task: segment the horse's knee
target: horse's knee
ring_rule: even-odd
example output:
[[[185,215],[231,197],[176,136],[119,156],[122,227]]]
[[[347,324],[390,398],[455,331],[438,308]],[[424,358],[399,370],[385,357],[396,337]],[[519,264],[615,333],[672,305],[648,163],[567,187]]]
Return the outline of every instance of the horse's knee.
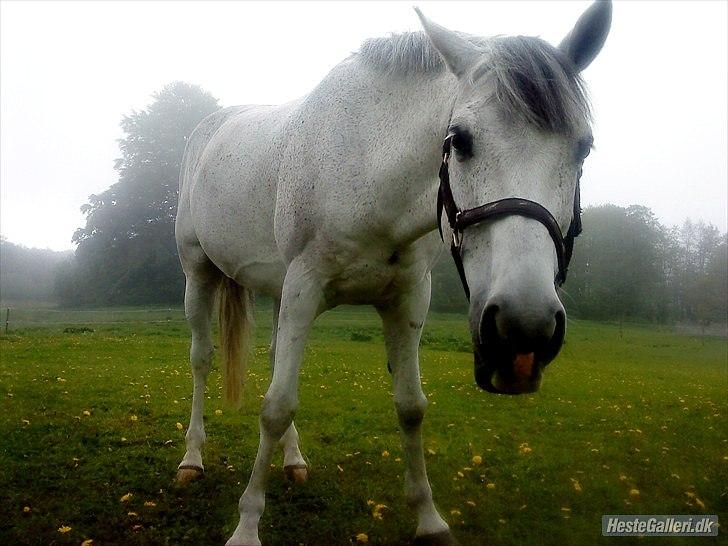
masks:
[[[209,371],[211,364],[214,351],[214,345],[210,342],[199,341],[193,339],[193,340],[190,350],[190,361],[193,371],[198,372],[198,371],[206,375]]]
[[[405,397],[395,399],[395,406],[397,411],[398,419],[403,431],[408,431],[416,429],[421,425],[427,406],[427,400],[423,393],[413,397]]]
[[[295,395],[274,393],[268,392],[265,396],[260,416],[261,426],[269,433],[279,438],[284,434],[293,420],[297,406],[297,401]]]

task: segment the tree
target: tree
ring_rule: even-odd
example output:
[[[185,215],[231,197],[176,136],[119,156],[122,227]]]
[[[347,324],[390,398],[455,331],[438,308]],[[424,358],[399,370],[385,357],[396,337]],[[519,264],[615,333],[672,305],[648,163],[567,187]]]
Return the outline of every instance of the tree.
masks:
[[[102,193],[89,196],[89,202],[80,208],[86,215],[86,225],[75,232],[73,239],[78,245],[73,262],[65,268],[58,280],[58,293],[63,303],[76,305],[97,304],[175,303],[181,301],[184,283],[179,265],[174,238],[174,220],[176,216],[180,165],[187,138],[202,119],[219,108],[218,101],[200,87],[175,81],[153,96],[154,100],[146,109],[123,117],[121,126],[126,136],[119,141],[121,156],[114,165],[119,174],[119,181]]]
[[[708,324],[714,321],[725,322],[728,303],[728,258],[726,254],[726,235],[721,235],[717,227],[701,222],[686,221],[681,228],[673,230],[673,260],[676,264],[671,287],[678,319]]]
[[[619,207],[612,204],[598,207],[589,207],[584,210],[584,233],[577,240],[565,296],[567,306],[579,316],[598,319],[610,319],[637,318],[651,320],[665,320],[670,312],[664,304],[666,258],[663,252],[665,231],[648,208],[641,206]]]

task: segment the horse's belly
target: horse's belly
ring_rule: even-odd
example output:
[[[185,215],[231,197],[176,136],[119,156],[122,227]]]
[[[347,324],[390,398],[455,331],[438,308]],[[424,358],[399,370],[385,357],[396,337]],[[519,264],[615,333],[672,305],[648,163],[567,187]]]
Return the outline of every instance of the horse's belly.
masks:
[[[272,220],[268,226],[271,231],[267,231],[264,223],[258,223],[261,219],[256,217],[257,210],[241,200],[218,200],[206,195],[195,207],[194,214],[198,228],[197,233],[200,244],[208,257],[225,274],[247,287],[275,296],[280,294],[285,271],[283,263],[279,256],[272,234]]]
[[[249,136],[250,129],[258,131],[267,111],[246,113],[244,119],[221,128],[205,149],[195,174],[190,193],[191,213],[197,237],[205,253],[220,270],[243,285],[275,297],[280,295],[285,272],[285,268],[275,242],[273,224],[275,206],[278,158],[274,146],[269,145],[275,137],[254,139]]]

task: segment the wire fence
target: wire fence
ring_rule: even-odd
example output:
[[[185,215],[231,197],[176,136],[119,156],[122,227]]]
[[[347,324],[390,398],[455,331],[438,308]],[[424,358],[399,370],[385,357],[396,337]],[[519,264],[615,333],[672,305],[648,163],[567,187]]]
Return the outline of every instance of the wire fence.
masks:
[[[62,309],[50,307],[32,307],[4,305],[0,309],[0,332],[9,333],[15,331],[36,328],[52,328],[63,327],[67,328],[100,326],[104,325],[143,324],[186,323],[183,307],[151,307],[147,308],[131,307],[119,307],[96,309]],[[718,337],[728,338],[728,324],[724,323],[701,324],[687,323],[680,323],[669,325],[648,325],[651,327],[686,335]],[[568,322],[573,323],[589,322],[570,317]],[[215,312],[213,322],[217,319]],[[630,326],[631,322],[623,325]]]
[[[182,308],[169,307],[139,308],[78,309],[35,308],[6,306],[0,309],[0,317],[2,321],[4,334],[14,330],[39,327],[63,327],[98,325],[107,325],[137,323],[155,324],[166,323],[181,323],[185,322],[184,312]]]

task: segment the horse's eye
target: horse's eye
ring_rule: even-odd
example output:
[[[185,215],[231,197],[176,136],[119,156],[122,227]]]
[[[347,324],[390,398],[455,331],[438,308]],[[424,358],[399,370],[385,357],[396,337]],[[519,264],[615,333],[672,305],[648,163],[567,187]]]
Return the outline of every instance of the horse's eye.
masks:
[[[472,136],[469,130],[458,127],[454,127],[451,129],[453,134],[452,141],[452,145],[453,147],[460,157],[460,159],[464,159],[472,157],[473,153],[473,145]]]
[[[581,162],[585,160],[588,155],[589,155],[593,145],[593,140],[591,138],[580,140],[577,146],[576,155],[577,161]]]

